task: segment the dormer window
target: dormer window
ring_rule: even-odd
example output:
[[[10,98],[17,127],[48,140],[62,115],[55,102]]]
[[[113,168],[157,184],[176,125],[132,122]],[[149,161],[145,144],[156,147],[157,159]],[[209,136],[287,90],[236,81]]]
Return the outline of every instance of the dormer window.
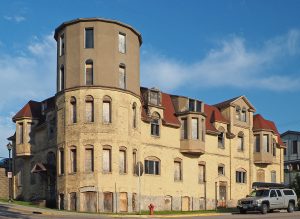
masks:
[[[201,112],[201,102],[193,99],[189,99],[189,111],[196,112]]]
[[[149,100],[150,104],[155,105],[159,105],[160,103],[160,97],[159,99],[160,94],[159,91],[150,90]]]

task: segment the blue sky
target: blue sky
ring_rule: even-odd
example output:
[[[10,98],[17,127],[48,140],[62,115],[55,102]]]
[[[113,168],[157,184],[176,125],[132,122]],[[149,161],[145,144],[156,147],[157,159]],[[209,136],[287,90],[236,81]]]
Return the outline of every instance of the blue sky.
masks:
[[[52,0],[48,1],[29,0],[25,1],[2,0],[0,10],[0,121],[0,156],[7,156],[5,145],[7,144],[6,138],[14,133],[14,125],[11,121],[11,117],[25,104],[31,99],[40,101],[55,94],[56,45],[53,36],[54,29],[63,22],[69,20],[80,17],[102,17],[121,21],[134,27],[142,33],[143,43],[141,50],[141,85],[151,87],[157,87],[166,92],[198,98],[209,104],[213,104],[240,95],[245,95],[256,108],[265,118],[275,121],[280,132],[287,130],[300,130],[300,117],[298,112],[300,107],[300,22],[300,1],[253,0],[249,1],[243,0],[211,0],[207,1],[191,0],[184,1],[180,0],[164,1],[129,0],[61,1]]]

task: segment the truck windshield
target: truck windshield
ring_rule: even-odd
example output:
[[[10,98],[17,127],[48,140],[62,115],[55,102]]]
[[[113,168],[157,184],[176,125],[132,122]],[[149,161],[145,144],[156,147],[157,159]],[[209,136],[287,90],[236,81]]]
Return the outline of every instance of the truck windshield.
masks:
[[[269,190],[255,190],[251,192],[250,196],[253,197],[265,197],[269,196]]]

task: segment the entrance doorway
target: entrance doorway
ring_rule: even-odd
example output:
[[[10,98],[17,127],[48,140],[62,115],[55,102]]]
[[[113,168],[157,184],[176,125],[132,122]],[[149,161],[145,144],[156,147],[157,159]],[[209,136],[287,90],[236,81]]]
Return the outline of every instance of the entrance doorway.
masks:
[[[219,185],[219,194],[218,207],[226,207],[227,191],[227,186],[226,182],[220,182]]]

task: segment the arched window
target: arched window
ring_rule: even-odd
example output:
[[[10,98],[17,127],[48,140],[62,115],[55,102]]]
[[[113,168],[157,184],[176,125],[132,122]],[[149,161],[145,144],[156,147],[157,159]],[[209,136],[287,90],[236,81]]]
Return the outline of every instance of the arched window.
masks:
[[[92,145],[89,145],[85,147],[85,172],[93,172],[94,170],[94,149]]]
[[[241,110],[240,106],[236,106],[235,110],[237,110],[235,112],[236,120],[239,120],[240,122],[241,118]]]
[[[156,112],[154,112],[151,117],[151,135],[154,136],[159,136],[160,134],[160,115]]]
[[[133,103],[132,108],[132,122],[133,128],[136,128],[137,126],[137,114],[136,103]]]
[[[240,168],[236,170],[236,182],[239,183],[246,183],[246,170],[242,168]]]
[[[145,173],[145,174],[160,175],[160,160],[156,157],[146,157],[144,161]]]
[[[276,183],[276,171],[271,171],[271,181],[272,183]]]
[[[92,96],[86,96],[85,101],[85,108],[86,122],[94,122],[94,100]]]
[[[257,182],[265,182],[265,171],[263,169],[259,169],[258,171],[257,169],[257,180],[256,178]]]
[[[112,122],[112,118],[111,114],[112,112],[111,105],[111,101],[112,101],[110,97],[109,96],[105,96],[103,99],[103,109],[102,107],[103,113],[103,122],[104,124],[108,124]]]
[[[218,135],[218,147],[221,148],[225,148],[225,130],[221,125],[221,128],[220,126],[218,130],[220,133]]]
[[[225,175],[225,165],[223,164],[219,164],[218,167],[218,175]]]
[[[174,161],[174,181],[181,181],[182,179],[182,159],[180,158],[175,158]]]
[[[93,85],[93,61],[90,59],[86,61],[85,66],[85,84],[88,85]]]
[[[120,174],[124,174],[127,173],[127,151],[126,147],[122,146],[121,148],[120,146],[119,153],[119,172]]]
[[[241,121],[246,122],[246,111],[247,111],[245,107],[243,107],[241,113]]]
[[[70,173],[74,173],[77,172],[77,153],[76,148],[77,147],[74,146],[70,147]]]
[[[111,152],[112,148],[112,147],[107,145],[105,146],[103,146],[103,152],[102,163],[102,167],[103,173],[108,173],[112,172],[112,161],[111,163],[112,156],[111,158],[112,154]]]
[[[60,67],[59,74],[58,87],[58,91],[60,91],[64,90],[65,86],[64,88],[65,82],[65,76],[64,65],[63,65]]]
[[[243,151],[244,149],[244,133],[243,132],[239,132],[237,138],[237,150],[239,151]]]
[[[119,87],[122,89],[126,89],[126,70],[125,70],[126,68],[124,64],[120,64],[119,67]]]
[[[71,97],[70,102],[70,107],[71,105],[70,110],[70,117],[71,123],[75,123],[77,122],[77,118],[76,105],[76,99],[75,97]]]

